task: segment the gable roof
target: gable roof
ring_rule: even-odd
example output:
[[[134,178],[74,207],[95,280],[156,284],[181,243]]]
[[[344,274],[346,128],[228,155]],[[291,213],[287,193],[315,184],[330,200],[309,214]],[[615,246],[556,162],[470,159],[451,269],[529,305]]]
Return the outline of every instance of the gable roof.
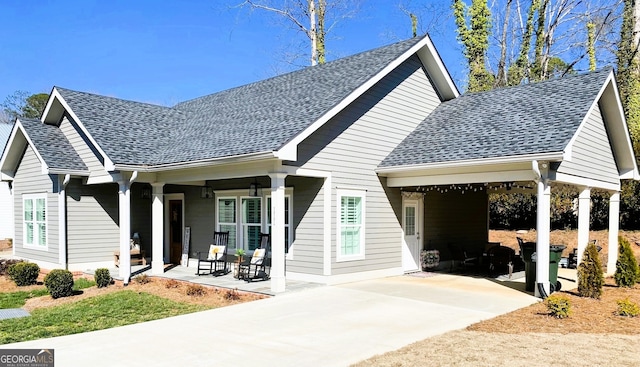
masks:
[[[437,70],[440,92],[447,98],[457,97],[457,91],[427,35],[407,40],[337,60],[177,104],[171,108],[124,100],[55,87],[41,121],[57,124],[65,110],[73,116],[98,151],[104,154],[104,159],[121,168],[159,167],[245,156],[275,157],[278,150],[289,146],[309,134],[352,98],[356,98],[382,76],[417,52],[425,67]]]
[[[425,165],[450,162],[481,160],[504,157],[546,155],[561,155],[601,92],[605,83],[612,73],[610,67],[599,71],[529,84],[464,95],[441,104],[400,144],[382,161],[378,168]]]
[[[8,124],[0,123],[0,152],[2,152],[8,142],[11,131],[13,127],[11,124]]]

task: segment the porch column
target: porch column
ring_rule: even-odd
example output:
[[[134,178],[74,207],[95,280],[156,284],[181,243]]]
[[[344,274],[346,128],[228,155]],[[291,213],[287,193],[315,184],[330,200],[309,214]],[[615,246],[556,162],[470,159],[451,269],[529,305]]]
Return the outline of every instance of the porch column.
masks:
[[[271,233],[271,267],[270,271],[271,281],[271,291],[275,293],[284,292],[286,287],[285,270],[285,179],[287,175],[283,173],[274,173],[269,175],[271,180],[271,222],[272,226]]]
[[[119,272],[119,276],[123,279],[124,284],[127,285],[130,279],[131,274],[130,261],[130,206],[131,208],[130,199],[130,187],[131,183],[128,181],[119,182],[119,190],[118,194],[119,198],[119,218],[120,240]]]
[[[549,267],[550,247],[550,187],[545,178],[540,178],[537,183],[537,227],[536,264],[536,277],[535,296],[542,297],[538,288],[538,284],[542,284],[547,295],[550,294]]]
[[[68,268],[67,261],[67,222],[66,187],[70,180],[70,174],[63,175],[58,175],[58,182],[59,186],[58,195],[58,224],[59,258],[59,264],[64,269]]]
[[[620,204],[620,192],[618,191],[611,192],[609,208],[609,230],[608,247],[607,274],[612,276],[615,272],[618,255],[619,216]]]
[[[578,230],[577,257],[578,265],[581,261],[582,255],[589,241],[590,208],[591,203],[590,198],[590,187],[584,187],[581,191],[579,195],[578,204]]]
[[[164,222],[164,208],[163,204],[164,200],[163,189],[164,183],[152,183],[152,264],[152,274],[164,274],[164,244],[163,242],[164,230],[163,226]]]

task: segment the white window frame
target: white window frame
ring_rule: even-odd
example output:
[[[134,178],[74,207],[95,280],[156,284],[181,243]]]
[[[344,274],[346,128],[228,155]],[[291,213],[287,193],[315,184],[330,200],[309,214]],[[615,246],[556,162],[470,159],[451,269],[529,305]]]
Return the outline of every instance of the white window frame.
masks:
[[[285,198],[288,202],[288,224],[285,223],[285,230],[288,234],[288,241],[286,249],[286,253],[287,259],[292,259],[293,250],[291,252],[291,248],[293,241],[293,228],[292,224],[293,220],[293,209],[292,196],[289,192],[289,189],[286,190]],[[268,232],[271,225],[270,218],[270,209],[271,195],[266,195],[265,200],[265,226]]]
[[[242,198],[262,198],[261,207],[262,212],[261,225],[261,232],[266,234],[265,230],[268,230],[266,210],[266,203],[267,197],[271,197],[271,193],[270,188],[262,188],[262,196],[247,196],[248,190],[232,190],[218,190],[214,191],[215,197],[215,205],[216,219],[215,228],[220,228],[218,205],[220,199],[236,199],[236,246],[244,246],[244,225],[242,222]],[[289,196],[289,236],[290,246],[293,244],[293,188],[290,187],[285,189],[285,196]],[[288,251],[287,257],[289,260],[292,251]],[[252,250],[244,249],[250,254]],[[244,247],[235,247],[239,249]]]
[[[23,237],[23,247],[39,250],[48,251],[49,239],[48,233],[49,227],[48,221],[49,215],[47,193],[39,193],[37,194],[22,194],[22,215]],[[27,243],[27,222],[25,216],[25,203],[28,199],[33,201],[32,211],[33,219],[31,222],[33,223],[33,237],[34,241],[38,237],[37,223],[39,223],[36,219],[37,207],[35,202],[40,199],[44,199],[44,207],[45,213],[44,217],[45,233],[45,244],[43,245],[32,243]]]
[[[232,224],[236,226],[235,240],[235,244],[229,245],[229,249],[238,249],[239,238],[240,234],[238,233],[239,209],[238,198],[235,196],[216,196],[215,202],[216,224],[217,231],[222,231],[220,224],[226,225],[230,225]],[[219,204],[220,200],[235,200],[235,214],[234,223],[230,223],[226,222],[222,223],[220,222],[219,211]]]
[[[338,189],[336,193],[336,262],[341,262],[359,260],[365,259],[365,244],[366,220],[366,190],[348,189]],[[362,214],[360,226],[360,244],[359,253],[346,255],[347,254],[342,254],[341,242],[342,234],[341,211],[342,207],[341,203],[343,197],[361,197],[361,212]]]
[[[250,196],[244,195],[239,197],[239,201],[240,205],[238,213],[240,219],[238,223],[240,229],[242,233],[240,237],[242,238],[242,248],[246,251],[253,251],[248,248],[248,244],[245,249],[245,227],[260,227],[259,233],[264,233],[264,200],[263,196]],[[243,220],[243,201],[246,199],[260,199],[260,223],[245,223]],[[258,242],[257,246],[260,246],[260,241],[258,237]]]

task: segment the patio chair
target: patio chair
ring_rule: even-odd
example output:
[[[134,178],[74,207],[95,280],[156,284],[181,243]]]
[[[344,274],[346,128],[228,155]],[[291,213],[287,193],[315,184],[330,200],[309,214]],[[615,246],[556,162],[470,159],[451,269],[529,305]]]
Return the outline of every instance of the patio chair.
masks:
[[[487,251],[487,255],[489,260],[489,267],[488,271],[490,276],[499,273],[508,273],[510,278],[513,271],[513,262],[515,258],[515,250],[505,246],[494,246]]]
[[[451,271],[458,267],[462,267],[463,270],[466,270],[470,268],[475,268],[478,264],[479,260],[477,256],[474,256],[468,253],[468,251],[461,247],[452,243],[448,243],[447,246],[449,250],[452,257]]]
[[[196,275],[212,275],[217,276],[229,273],[228,258],[226,253],[229,235],[229,231],[225,232],[214,232],[213,244],[211,244],[208,252],[197,252],[198,264]]]
[[[240,264],[239,269],[239,278],[244,280],[250,282],[256,279],[267,280],[269,279],[269,275],[266,265],[268,252],[270,248],[270,235],[260,233],[260,239],[261,247],[255,250],[251,258]]]

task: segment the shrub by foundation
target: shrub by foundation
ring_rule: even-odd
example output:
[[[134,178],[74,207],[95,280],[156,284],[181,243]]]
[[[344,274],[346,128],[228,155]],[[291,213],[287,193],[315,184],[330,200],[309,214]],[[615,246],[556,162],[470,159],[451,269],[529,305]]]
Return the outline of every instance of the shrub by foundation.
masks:
[[[225,290],[224,297],[225,299],[230,300],[238,300],[240,299],[240,295],[237,289],[230,289],[226,291]]]
[[[62,269],[55,269],[46,275],[44,279],[44,283],[51,296],[55,299],[63,297],[67,297],[73,295],[73,286],[74,284],[73,275],[70,271]]]
[[[604,282],[603,272],[601,263],[595,243],[591,243],[587,245],[578,268],[578,292],[580,296],[600,299]]]
[[[133,282],[134,281],[139,284],[146,284],[152,281],[151,280],[146,274],[142,274],[133,278]]]
[[[206,289],[202,286],[198,284],[191,284],[187,287],[186,291],[186,295],[193,296],[197,297],[206,295],[207,293]]]
[[[174,279],[169,279],[164,282],[164,284],[165,288],[170,289],[180,288],[180,283]]]
[[[565,318],[569,317],[572,312],[569,298],[567,296],[557,293],[555,293],[544,300],[545,304],[551,316],[558,318]]]
[[[112,278],[108,269],[104,268],[98,268],[100,269],[96,269],[94,276],[98,289],[99,288],[107,287],[111,282]]]
[[[616,311],[616,315],[622,316],[635,317],[640,314],[640,309],[638,305],[627,298],[627,299],[617,301],[618,306]]]
[[[618,259],[616,262],[616,270],[614,276],[616,284],[620,287],[632,287],[638,280],[638,264],[630,245],[627,239],[623,237],[619,237],[618,255]]]
[[[35,284],[40,271],[39,265],[33,263],[25,262],[19,262],[9,266],[8,271],[9,277],[15,282],[17,286],[26,286],[30,285]]]

